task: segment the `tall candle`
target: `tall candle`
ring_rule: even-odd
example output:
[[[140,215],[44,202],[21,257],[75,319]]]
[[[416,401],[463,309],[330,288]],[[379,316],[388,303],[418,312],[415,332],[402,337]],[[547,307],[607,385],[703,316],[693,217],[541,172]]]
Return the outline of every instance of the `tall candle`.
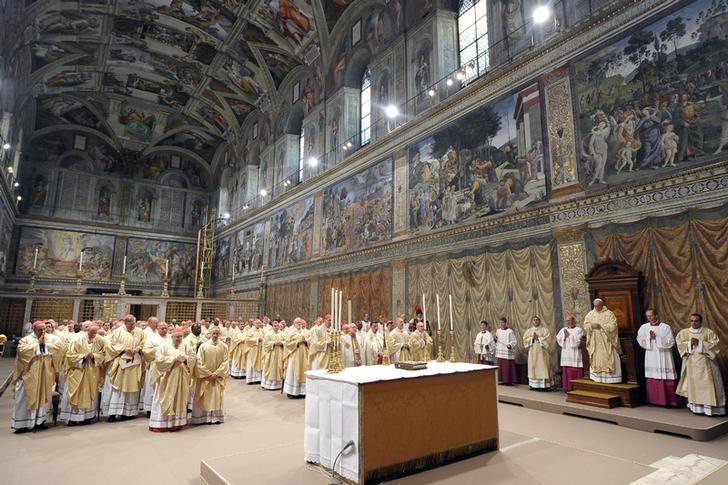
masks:
[[[165,262],[165,277],[168,277],[169,267],[169,259],[166,259]]]
[[[349,298],[348,303],[348,318],[347,323],[349,324],[353,323],[352,320],[352,302]]]
[[[83,249],[80,253],[79,264],[79,271],[83,270],[82,269],[83,259]]]
[[[450,327],[450,331],[453,331],[453,317],[452,300],[452,296],[450,293],[449,298],[449,309]]]
[[[233,283],[235,280],[235,266],[233,263],[232,267],[232,271],[231,280]]]
[[[427,329],[426,309],[425,295],[423,292],[422,299],[422,307],[423,319],[425,330]]]
[[[125,274],[126,272],[126,267],[127,259],[126,254],[123,259],[123,264],[122,273]]]
[[[341,329],[342,309],[343,290],[339,291],[338,312],[339,312],[338,319],[338,323],[337,330]]]
[[[35,270],[37,267],[38,252],[38,248],[36,246],[34,256],[33,269]]]
[[[335,291],[333,287],[331,288],[330,315],[332,326],[334,321],[335,315]]]
[[[200,272],[200,278],[201,280],[204,279],[204,268],[205,264],[204,261],[201,265]]]
[[[441,330],[440,321],[440,303],[439,294],[436,294],[436,310],[437,324],[437,328],[439,332]]]

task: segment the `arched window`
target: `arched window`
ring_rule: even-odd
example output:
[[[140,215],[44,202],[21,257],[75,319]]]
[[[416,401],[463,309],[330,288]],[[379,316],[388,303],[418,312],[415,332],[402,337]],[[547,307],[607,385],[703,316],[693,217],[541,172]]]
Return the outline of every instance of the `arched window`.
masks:
[[[304,127],[302,125],[299,138],[299,161],[298,165],[299,171],[299,178],[298,176],[299,183],[303,182],[304,178],[304,166],[305,168],[304,159],[305,135],[304,131]]]
[[[360,106],[361,117],[360,120],[360,133],[361,141],[360,145],[363,146],[369,143],[371,139],[371,74],[369,68],[367,68],[362,77],[361,85]]]
[[[460,0],[459,4],[458,23],[460,54],[460,66],[464,71],[466,80],[471,80],[485,73],[489,69],[488,39],[487,0]]]

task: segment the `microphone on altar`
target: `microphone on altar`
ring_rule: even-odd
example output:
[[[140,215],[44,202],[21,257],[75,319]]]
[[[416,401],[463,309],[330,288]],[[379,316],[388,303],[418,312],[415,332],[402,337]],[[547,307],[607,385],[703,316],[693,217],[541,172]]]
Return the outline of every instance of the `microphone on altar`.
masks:
[[[332,466],[332,470],[331,479],[328,485],[341,485],[342,481],[336,478],[336,470],[335,472],[337,462],[339,459],[346,451],[355,446],[354,440],[349,440],[344,446],[338,454],[335,459]]]

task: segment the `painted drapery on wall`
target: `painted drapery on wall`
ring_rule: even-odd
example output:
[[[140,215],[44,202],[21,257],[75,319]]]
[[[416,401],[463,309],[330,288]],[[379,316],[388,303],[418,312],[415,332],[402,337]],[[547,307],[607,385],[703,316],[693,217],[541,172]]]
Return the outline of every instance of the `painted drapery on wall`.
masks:
[[[266,313],[270,318],[274,318],[278,315],[291,324],[294,318],[299,316],[307,320],[311,326],[313,315],[309,315],[310,297],[310,280],[303,280],[298,282],[273,285],[267,288],[266,301]]]
[[[670,324],[674,332],[687,327],[689,313],[702,313],[704,325],[716,332],[721,342],[720,358],[725,376],[728,362],[728,328],[725,324],[725,310],[728,306],[728,295],[725,290],[728,286],[728,234],[725,229],[728,225],[728,207],[711,214],[691,212],[678,217],[650,219],[630,226],[611,225],[594,233],[597,261],[609,258],[625,262],[643,273],[645,278],[644,305],[656,308],[662,321]]]
[[[308,197],[292,204],[272,216],[269,235],[269,267],[273,268],[290,263],[301,262],[309,259],[311,255],[313,234],[314,212],[314,197]]]
[[[323,193],[323,218],[321,230],[321,236],[323,243],[323,253],[333,253],[339,251],[354,251],[378,243],[389,241],[392,235],[393,197],[392,159],[389,158],[328,188]]]
[[[443,331],[448,330],[449,322],[448,295],[452,294],[456,355],[459,360],[473,361],[473,341],[479,329],[479,322],[484,319],[488,321],[490,329],[496,328],[499,317],[506,317],[514,330],[520,343],[523,334],[531,325],[532,315],[539,315],[543,322],[553,333],[564,325],[560,322],[555,322],[554,293],[552,274],[552,246],[547,244],[530,246],[520,249],[508,249],[464,257],[409,264],[407,270],[407,287],[408,315],[412,315],[414,306],[422,303],[422,294],[426,295],[427,318],[433,330],[437,329],[435,295],[439,293],[441,302],[441,323]],[[526,354],[520,351],[517,361],[525,362]],[[555,353],[551,363],[555,369],[558,365]]]
[[[129,282],[150,283],[161,283],[165,270],[166,260],[169,260],[169,277],[171,286],[192,285],[194,280],[196,248],[194,244],[189,244],[165,241],[130,238],[128,242],[127,249],[127,278]]]
[[[235,246],[233,258],[233,262],[236,274],[243,274],[260,270],[263,262],[264,234],[264,229],[265,223],[262,221],[238,231],[235,237]]]
[[[64,277],[75,278],[78,268],[81,251],[84,250],[83,271],[83,278],[88,279],[110,279],[115,236],[68,231],[23,227],[21,233],[17,259],[16,273],[29,273],[33,266],[36,248],[38,249],[37,270],[42,277]]]
[[[230,266],[230,247],[231,237],[227,236],[215,241],[213,247],[214,252],[211,275],[213,281],[219,281],[229,277],[231,273]]]
[[[591,186],[634,181],[675,167],[684,168],[715,155],[728,148],[728,3],[709,0],[698,0],[615,41],[610,41],[608,46],[576,63],[576,88],[580,114],[579,127],[582,138],[580,170],[584,181]]]
[[[360,273],[353,273],[333,278],[321,279],[319,283],[319,298],[318,305],[319,313],[323,315],[330,312],[331,288],[343,290],[342,324],[348,319],[347,300],[352,300],[352,321],[362,320],[364,313],[368,313],[371,320],[378,319],[393,320],[391,313],[391,270],[388,266],[376,270]]]
[[[545,198],[544,153],[538,85],[531,85],[494,103],[481,107],[473,113],[452,122],[445,128],[410,147],[409,174],[409,224],[412,231],[428,231],[474,218],[519,209]]]

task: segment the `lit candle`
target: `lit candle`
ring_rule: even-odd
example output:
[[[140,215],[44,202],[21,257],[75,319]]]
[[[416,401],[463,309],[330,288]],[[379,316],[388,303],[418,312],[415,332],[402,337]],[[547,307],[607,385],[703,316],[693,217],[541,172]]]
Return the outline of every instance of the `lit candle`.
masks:
[[[37,267],[38,252],[38,248],[36,246],[34,256],[33,269],[35,270]]]
[[[423,321],[425,329],[426,331],[427,327],[426,310],[426,306],[425,295],[423,292],[422,299],[422,305]]]
[[[449,298],[449,309],[450,327],[450,331],[453,331],[453,317],[452,300],[452,296],[450,293]]]
[[[333,287],[331,289],[330,314],[330,316],[332,324],[332,327],[334,322],[335,314],[335,291]]]
[[[83,249],[80,253],[79,264],[79,271],[83,270],[82,269],[83,259]]]
[[[200,272],[200,278],[201,280],[204,279],[204,261],[201,265]]]
[[[341,330],[342,306],[343,300],[342,302],[343,295],[343,291],[341,290],[339,291],[338,310],[338,321],[337,330]]]
[[[235,265],[233,264],[232,268],[232,272],[231,281],[234,282],[235,280]]]
[[[123,259],[123,264],[122,273],[125,274],[126,272],[126,267],[127,259],[126,254]]]
[[[168,277],[169,265],[169,259],[166,259],[165,262],[165,278]]]
[[[439,332],[441,330],[440,321],[440,303],[439,294],[436,294],[436,310],[437,324],[437,328]]]
[[[352,320],[352,303],[350,299],[348,301],[348,318],[347,323],[349,324],[353,323]]]

